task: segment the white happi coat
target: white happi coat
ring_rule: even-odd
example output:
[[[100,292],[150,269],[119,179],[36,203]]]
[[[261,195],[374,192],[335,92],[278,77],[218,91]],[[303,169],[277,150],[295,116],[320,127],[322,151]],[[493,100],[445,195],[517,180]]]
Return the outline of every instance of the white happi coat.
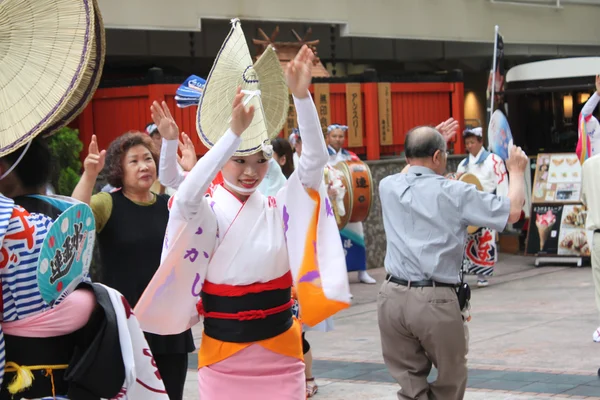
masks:
[[[474,158],[471,154],[458,165],[457,173],[472,173],[478,178],[485,192],[491,193],[495,191],[497,195],[506,196],[508,193],[508,177],[504,161],[497,155],[488,152],[482,147],[479,153]],[[483,162],[481,158],[487,156]]]
[[[195,306],[199,299],[204,279],[216,284],[241,285],[270,281],[284,275],[291,269],[295,283],[310,282],[325,295],[326,301],[320,308],[303,305],[302,287],[297,290],[305,324],[314,325],[349,305],[350,296],[343,251],[333,213],[322,180],[328,157],[317,113],[312,98],[294,99],[300,128],[303,133],[303,152],[298,168],[275,197],[265,197],[257,190],[244,203],[222,186],[217,186],[210,196],[205,193],[214,177],[236,151],[242,140],[229,130],[196,165],[182,184],[173,201],[163,251],[161,266],[134,309],[144,331],[159,334],[175,334],[184,331],[199,321]],[[306,273],[309,267],[315,269]]]

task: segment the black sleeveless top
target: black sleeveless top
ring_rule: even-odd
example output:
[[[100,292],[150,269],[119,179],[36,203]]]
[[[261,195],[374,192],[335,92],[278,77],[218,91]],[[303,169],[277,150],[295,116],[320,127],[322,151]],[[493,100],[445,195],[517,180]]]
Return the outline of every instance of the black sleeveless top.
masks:
[[[123,195],[122,191],[111,193],[113,205],[111,215],[103,229],[98,235],[101,262],[100,275],[100,281],[122,293],[132,307],[134,307],[154,275],[160,264],[161,254],[169,213],[166,195],[158,195],[155,203],[151,205],[138,205]],[[162,336],[146,333],[145,334],[153,354],[184,353],[195,350],[191,329],[178,335],[166,335]]]

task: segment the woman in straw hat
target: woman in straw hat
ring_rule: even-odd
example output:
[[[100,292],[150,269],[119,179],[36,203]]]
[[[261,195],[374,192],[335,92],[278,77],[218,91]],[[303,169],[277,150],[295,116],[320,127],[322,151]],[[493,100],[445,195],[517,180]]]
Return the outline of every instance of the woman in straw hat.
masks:
[[[89,281],[88,273],[95,237],[93,216],[89,207],[70,198],[59,196],[45,196],[51,161],[50,153],[41,136],[51,134],[70,122],[90,100],[98,83],[104,57],[104,31],[96,2],[92,0],[22,0],[0,2],[0,13],[3,17],[0,34],[7,41],[0,51],[0,89],[0,259],[0,279],[3,285],[0,300],[0,399],[63,399],[70,398],[85,399],[114,398],[126,392],[129,399],[167,399],[163,384],[154,374],[150,351],[146,357],[143,352],[148,346],[130,308],[117,291]]]
[[[151,359],[142,355],[148,345],[130,308],[118,291],[89,281],[88,271],[94,240],[94,225],[91,210],[85,205],[66,197],[44,195],[51,168],[51,156],[44,139],[37,137],[20,149],[0,157],[0,227],[1,254],[0,275],[4,288],[2,295],[2,321],[0,329],[0,399],[43,398],[111,398],[126,390],[131,399],[167,399],[163,383],[155,375]],[[133,372],[139,381],[133,382],[126,377]],[[129,343],[129,350],[118,345],[122,340]],[[81,256],[69,259],[69,255],[78,251]]]
[[[210,149],[197,163],[174,196],[163,251],[163,262],[136,307],[136,313],[146,331],[164,334],[181,332],[204,318],[204,329],[199,355],[198,375],[200,399],[304,399],[306,395],[300,322],[292,316],[291,288],[295,281],[304,323],[314,325],[349,305],[349,292],[343,253],[336,226],[322,181],[322,172],[328,158],[316,109],[308,90],[311,83],[311,64],[315,55],[305,45],[288,67],[285,77],[273,49],[269,48],[253,66],[239,23],[236,19],[209,77],[200,106],[198,127],[201,138]],[[275,197],[265,197],[257,189],[266,174],[272,150],[268,140],[277,135],[286,117],[288,93],[286,82],[293,95],[300,125],[305,135],[304,155],[298,168]],[[205,192],[220,169],[225,181],[206,197]],[[227,113],[211,98],[215,96],[233,104]],[[211,133],[210,126],[221,133]]]

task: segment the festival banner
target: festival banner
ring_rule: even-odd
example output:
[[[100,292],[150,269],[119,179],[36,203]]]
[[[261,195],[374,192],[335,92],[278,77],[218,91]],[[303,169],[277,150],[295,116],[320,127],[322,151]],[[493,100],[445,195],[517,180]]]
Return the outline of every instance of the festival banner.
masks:
[[[391,83],[378,83],[378,94],[379,116],[380,140],[380,145],[393,145],[393,132],[392,109]]]
[[[293,129],[297,128],[297,117],[292,93],[289,90],[289,98],[288,115],[285,123],[283,128],[284,134],[284,138],[288,138],[292,132]]]
[[[504,78],[505,72],[503,63],[504,55],[504,45],[503,38],[499,31],[499,27],[495,26],[495,32],[493,65],[492,69],[490,72],[486,94],[488,104],[489,118],[491,119],[493,112],[503,104]]]
[[[362,108],[362,102],[361,83],[348,83],[346,86],[346,98],[347,114],[348,122],[347,120],[348,132],[348,147],[363,147],[363,131]]]
[[[316,106],[320,121],[323,133],[327,132],[327,128],[330,124],[331,119],[330,114],[329,100],[330,98],[329,84],[314,84],[314,101]]]

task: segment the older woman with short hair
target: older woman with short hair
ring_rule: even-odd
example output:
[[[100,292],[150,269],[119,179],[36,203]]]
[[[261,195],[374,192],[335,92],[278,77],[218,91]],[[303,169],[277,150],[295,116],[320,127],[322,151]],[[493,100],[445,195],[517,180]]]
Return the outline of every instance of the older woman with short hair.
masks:
[[[157,177],[158,155],[150,137],[141,132],[129,132],[115,139],[106,151],[99,151],[96,136],[92,137],[88,155],[84,163],[85,171],[72,196],[90,205],[94,213],[101,259],[100,278],[101,282],[120,291],[132,306],[136,304],[160,264],[162,247],[169,214],[167,196],[154,193],[150,190]],[[171,400],[182,399],[188,361],[188,353],[194,350],[193,338],[190,330],[180,334],[162,336],[145,333],[166,389]],[[103,192],[92,195],[94,183],[106,163],[108,183],[120,189],[110,193]]]

